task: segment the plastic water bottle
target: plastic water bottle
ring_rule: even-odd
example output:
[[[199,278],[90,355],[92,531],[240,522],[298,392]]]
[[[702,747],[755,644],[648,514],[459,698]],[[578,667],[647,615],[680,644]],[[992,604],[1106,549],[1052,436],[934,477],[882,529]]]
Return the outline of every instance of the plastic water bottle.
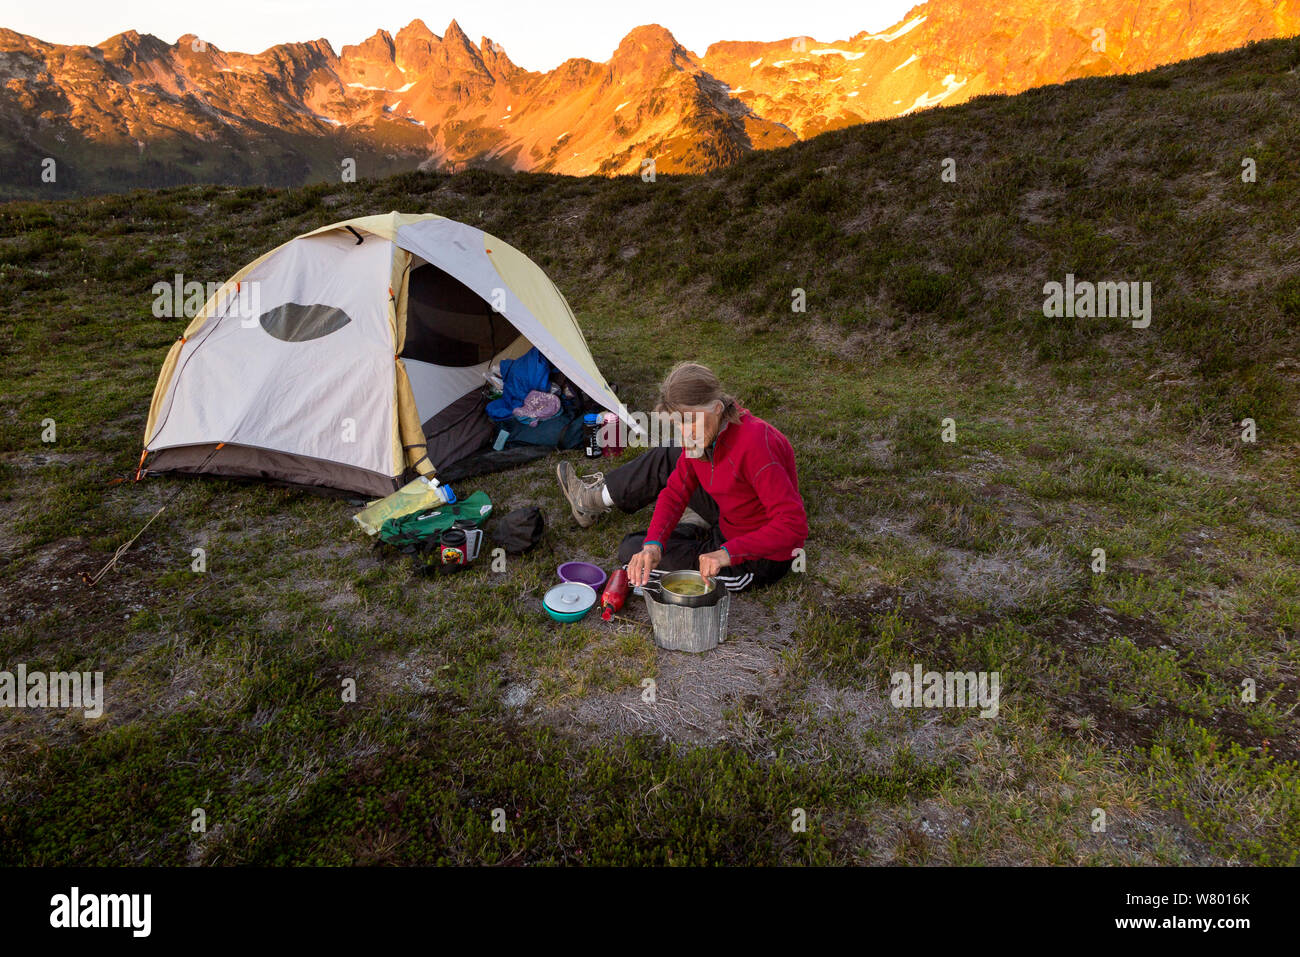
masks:
[[[599,440],[600,424],[600,415],[596,413],[589,413],[584,416],[584,450],[586,458],[602,458],[602,451]]]
[[[607,436],[611,437],[611,441],[607,442],[601,451],[605,457],[614,457],[620,455],[624,449],[619,436],[620,424],[617,414],[611,412],[607,412],[600,415],[601,428],[608,428]]]

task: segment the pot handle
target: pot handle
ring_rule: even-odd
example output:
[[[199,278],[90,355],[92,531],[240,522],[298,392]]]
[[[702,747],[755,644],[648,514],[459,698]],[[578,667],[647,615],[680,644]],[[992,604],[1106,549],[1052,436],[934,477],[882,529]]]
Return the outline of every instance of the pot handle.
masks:
[[[656,594],[662,597],[663,592],[661,583],[658,581],[650,578],[645,584],[639,586],[644,592],[648,589],[653,589]]]

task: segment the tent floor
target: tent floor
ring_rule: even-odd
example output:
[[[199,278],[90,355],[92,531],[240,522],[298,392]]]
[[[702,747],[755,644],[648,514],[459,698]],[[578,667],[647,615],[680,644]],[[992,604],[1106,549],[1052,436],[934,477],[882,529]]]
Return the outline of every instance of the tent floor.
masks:
[[[519,444],[496,451],[490,448],[467,456],[438,471],[437,478],[441,483],[450,484],[466,479],[509,469],[541,458],[556,452],[556,448],[548,446]]]

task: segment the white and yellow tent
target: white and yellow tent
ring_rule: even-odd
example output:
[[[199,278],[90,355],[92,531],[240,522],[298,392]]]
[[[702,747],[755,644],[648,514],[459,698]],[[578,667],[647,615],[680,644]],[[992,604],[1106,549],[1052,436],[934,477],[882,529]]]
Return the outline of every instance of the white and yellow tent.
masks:
[[[571,308],[545,273],[521,252],[482,230],[436,215],[391,213],[341,221],[294,238],[241,269],[210,299],[167,354],[147,418],[141,473],[169,471],[255,477],[385,496],[398,487],[409,469],[428,474],[483,446],[495,430],[483,412],[485,374],[497,359],[519,357],[533,345],[580,390],[636,428],[597,367]]]

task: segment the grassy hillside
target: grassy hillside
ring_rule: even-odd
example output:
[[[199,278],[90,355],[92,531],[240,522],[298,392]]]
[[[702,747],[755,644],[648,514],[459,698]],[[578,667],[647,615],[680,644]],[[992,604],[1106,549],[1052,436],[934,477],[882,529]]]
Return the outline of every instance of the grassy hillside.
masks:
[[[1296,863],[1300,829],[1297,626],[1300,622],[1299,337],[1300,45],[1280,40],[1131,77],[1096,78],[840,131],[703,176],[618,179],[424,174],[284,191],[199,186],[76,201],[0,205],[0,498],[0,668],[104,670],[109,706],[97,722],[58,712],[0,711],[0,861],[101,863],[500,862]],[[150,286],[173,275],[220,281],[268,247],[325,222],[393,209],[436,212],[483,227],[535,257],[571,301],[601,367],[633,408],[646,408],[665,368],[686,356],[714,365],[745,403],[792,438],[812,529],[807,572],[737,600],[731,641],[701,658],[655,651],[637,598],[622,622],[555,625],[538,608],[559,560],[610,560],[623,533],[646,526],[648,511],[577,529],[554,483],[554,458],[474,482],[503,510],[539,503],[549,522],[543,545],[499,576],[482,570],[431,582],[355,533],[348,505],[293,491],[213,480],[113,483],[134,469],[156,370],[185,321],[152,318]],[[920,663],[928,670],[999,670],[1000,714],[891,708],[888,675]],[[1043,317],[1043,285],[1077,279],[1152,282],[1152,323]],[[96,589],[82,584],[167,501],[168,507]],[[657,678],[660,704],[640,701],[644,677]],[[207,549],[207,572],[190,571],[193,548]],[[339,684],[351,677],[360,700],[343,704]],[[191,832],[192,809],[206,810],[207,832]],[[807,811],[807,833],[790,830],[793,809]],[[40,441],[45,418],[57,422],[57,443]],[[507,832],[492,831],[492,808],[506,810]],[[1244,418],[1256,421],[1258,442],[1241,441]]]

